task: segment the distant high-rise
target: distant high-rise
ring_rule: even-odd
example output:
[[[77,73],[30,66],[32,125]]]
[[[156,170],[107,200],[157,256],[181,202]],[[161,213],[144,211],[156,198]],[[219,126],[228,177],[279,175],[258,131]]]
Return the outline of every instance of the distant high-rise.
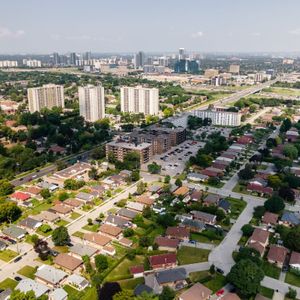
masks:
[[[64,107],[64,91],[63,86],[59,85],[49,84],[48,85],[44,85],[41,87],[33,88],[29,88],[27,91],[28,95],[29,109],[31,113],[38,111],[40,112],[43,108],[47,108],[50,109],[54,107]]]
[[[144,66],[145,62],[145,53],[141,51],[139,51],[139,52],[135,54],[134,59],[134,65],[136,69],[141,68]]]
[[[240,65],[235,64],[231,64],[233,65],[230,65],[229,70],[229,72],[235,74],[239,74],[240,70]]]
[[[83,56],[83,60],[91,60],[91,53],[92,52],[88,51],[84,53]]]
[[[179,57],[178,55],[179,60],[185,59],[185,49],[183,48],[179,48]]]
[[[71,65],[75,66],[76,64],[77,57],[76,53],[72,52],[71,54],[70,52],[70,60],[69,58],[70,65]]]
[[[86,85],[88,86],[83,87],[79,87],[79,103],[80,115],[83,116],[86,121],[91,122],[96,122],[96,121],[105,117],[105,106],[104,87],[100,86]]]
[[[143,113],[146,115],[157,115],[159,111],[159,93],[158,89],[154,88],[144,88],[140,86],[135,87],[121,87],[121,112],[139,113]]]
[[[60,63],[60,57],[58,53],[56,52],[54,53],[53,54],[53,64],[55,65],[59,65]]]
[[[197,61],[193,60],[182,59],[178,61],[177,61],[174,66],[174,71],[177,73],[191,73],[193,74],[198,73],[199,69],[199,64]]]

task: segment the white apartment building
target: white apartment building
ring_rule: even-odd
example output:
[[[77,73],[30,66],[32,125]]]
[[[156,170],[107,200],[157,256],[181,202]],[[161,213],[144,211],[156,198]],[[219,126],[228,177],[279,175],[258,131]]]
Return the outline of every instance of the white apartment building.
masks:
[[[104,87],[100,86],[86,85],[88,86],[83,87],[79,87],[79,103],[80,115],[83,116],[86,121],[91,122],[96,122],[96,121],[105,117],[105,104]]]
[[[17,61],[13,61],[5,60],[4,61],[0,61],[0,68],[7,68],[16,67],[18,66],[18,62]]]
[[[27,91],[28,95],[29,109],[31,113],[35,112],[36,111],[41,111],[41,109],[46,108],[50,109],[54,107],[60,107],[64,108],[64,91],[63,86],[59,85],[51,84],[46,84],[48,85],[44,85],[41,87],[33,88],[29,88]]]
[[[209,109],[205,110],[195,110],[193,115],[203,119],[207,118],[211,119],[212,123],[212,125],[229,126],[239,126],[241,123],[241,114],[237,112],[232,112],[217,110],[211,110]]]
[[[42,65],[40,60],[39,60],[23,59],[23,64],[27,66],[28,67],[41,67]]]
[[[135,87],[121,87],[121,112],[139,113],[143,113],[146,115],[157,115],[159,112],[159,90],[156,88],[146,88],[139,86]]]

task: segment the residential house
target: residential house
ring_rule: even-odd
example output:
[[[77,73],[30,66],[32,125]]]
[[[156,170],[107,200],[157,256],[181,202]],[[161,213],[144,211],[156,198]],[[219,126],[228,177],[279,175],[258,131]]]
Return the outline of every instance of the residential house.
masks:
[[[61,204],[60,203],[55,205],[48,210],[51,212],[53,212],[59,215],[60,216],[66,216],[72,212],[73,211],[73,207],[71,207],[67,205]]]
[[[208,206],[212,205],[217,206],[221,198],[221,196],[214,194],[209,194],[204,198],[203,203],[204,206]]]
[[[175,267],[177,264],[176,258],[176,254],[172,253],[166,253],[168,254],[163,254],[151,256],[149,258],[150,265],[153,270],[160,269],[165,269]]]
[[[15,226],[16,225],[11,225],[11,226],[4,229],[2,231],[3,234],[15,240],[20,240],[25,237],[25,236],[27,233],[27,231],[22,228]]]
[[[95,185],[90,187],[92,191],[93,192],[95,192],[99,195],[96,197],[102,197],[105,192],[105,187],[101,185]]]
[[[200,211],[191,211],[190,213],[192,214],[194,219],[198,220],[206,224],[214,225],[216,222],[216,216],[211,214]]]
[[[143,277],[144,273],[144,266],[142,265],[136,265],[138,266],[133,266],[129,268],[130,273],[134,278],[138,278]]]
[[[247,186],[247,191],[252,192],[256,192],[258,195],[263,196],[268,196],[272,195],[273,191],[274,190],[270,187],[264,187],[260,185],[256,184],[249,183]]]
[[[124,246],[129,248],[133,245],[133,241],[129,239],[122,237],[122,238],[118,240],[118,244],[119,243]]]
[[[146,206],[151,206],[153,205],[155,201],[151,196],[147,194],[143,194],[143,195],[136,197],[136,202],[137,202]]]
[[[223,170],[218,169],[213,167],[209,167],[203,170],[201,170],[201,174],[205,175],[209,177],[222,177],[224,174]]]
[[[189,240],[190,232],[189,230],[183,227],[178,227],[179,226],[175,227],[168,227],[165,234],[167,238],[176,238],[180,240],[187,241]]]
[[[300,271],[300,253],[298,252],[292,251],[290,258],[289,265],[292,268],[296,270]]]
[[[18,225],[26,230],[34,231],[42,225],[42,222],[41,222],[30,217],[27,217],[19,222]]]
[[[184,197],[189,193],[189,188],[186,186],[182,186],[180,187],[176,190],[175,191],[173,194],[177,197],[179,196]]]
[[[17,201],[19,205],[24,206],[32,206],[32,204],[28,201],[31,199],[31,195],[20,191],[15,191],[10,197],[12,200]]]
[[[49,288],[45,285],[38,282],[32,279],[27,278],[21,280],[16,287],[16,290],[20,290],[20,292],[26,293],[30,291],[33,291],[36,298],[38,298],[42,296],[43,295],[47,295],[49,291]]]
[[[181,300],[209,300],[211,295],[212,295],[212,291],[200,283],[196,283],[190,288],[185,291],[180,295],[178,299]]]
[[[75,209],[76,208],[81,208],[79,207],[83,206],[84,202],[80,200],[72,198],[68,198],[70,199],[67,199],[63,202],[64,204],[69,206]]]
[[[101,249],[106,245],[112,240],[111,238],[106,236],[102,234],[96,233],[85,233],[83,237],[84,240],[90,244],[90,245],[95,246]]]
[[[179,246],[180,240],[175,238],[171,238],[159,236],[155,238],[154,243],[158,245],[158,249],[161,251],[168,251],[172,252],[177,250],[178,246]]]
[[[133,225],[129,220],[117,215],[110,214],[105,220],[104,222],[107,224],[114,226],[116,226],[122,228],[122,229],[130,227]]]
[[[300,224],[300,215],[298,213],[292,212],[284,212],[279,223],[280,224],[291,227],[296,226]]]
[[[86,256],[91,257],[97,253],[98,249],[95,248],[84,244],[77,243],[70,247],[69,246],[70,255],[75,257],[76,258],[80,259],[83,257],[81,256]]]
[[[206,182],[204,181],[208,180],[209,176],[203,174],[197,173],[192,173],[194,172],[187,174],[187,180],[195,182]]]
[[[125,179],[126,180],[130,179],[132,175],[132,171],[128,170],[123,170],[121,171],[120,171],[119,175]]]
[[[24,192],[28,194],[32,197],[38,197],[42,189],[41,188],[34,186],[30,186],[32,187],[28,187],[27,190],[26,188]]]
[[[142,284],[138,284],[134,290],[134,296],[140,296],[144,293],[151,294],[153,293],[153,289],[148,286],[149,285]]]
[[[9,288],[5,288],[7,289],[2,289],[2,291],[0,291],[0,300],[9,300],[10,298],[11,293],[12,295],[12,290]]]
[[[114,256],[116,253],[116,251],[114,247],[110,245],[108,245],[104,246],[101,250],[101,253],[104,254],[111,255],[109,256]]]
[[[266,187],[268,184],[267,180],[264,179],[260,177],[256,177],[254,178],[250,180],[249,179],[249,183],[255,185],[263,187]]]
[[[268,262],[271,263],[275,264],[279,267],[282,268],[283,265],[285,261],[288,251],[285,247],[275,245],[271,245],[267,256]]]
[[[99,230],[102,234],[111,238],[115,238],[116,239],[122,233],[122,229],[116,226],[113,226],[108,224],[104,224],[100,226]]]
[[[35,280],[52,288],[56,287],[69,275],[63,271],[48,265],[43,265],[39,267],[38,268],[35,274]]]
[[[184,219],[181,224],[183,226],[187,229],[192,232],[201,232],[206,228],[205,224],[201,221],[197,220]]]
[[[79,192],[76,196],[76,200],[77,199],[81,201],[84,201],[85,203],[92,202],[95,198],[96,197],[92,194],[83,192]]]
[[[203,194],[203,192],[199,190],[194,189],[190,195],[190,201],[196,202],[200,201]]]
[[[2,251],[6,249],[7,245],[1,238],[0,240],[0,251]]]
[[[79,275],[76,274],[72,274],[67,278],[66,283],[78,290],[81,291],[88,287],[90,285],[88,281],[83,277]]]
[[[68,293],[62,288],[59,288],[55,289],[49,293],[49,300],[67,300],[68,298]]]
[[[261,256],[264,254],[266,246],[267,246],[269,241],[269,237],[270,233],[267,231],[259,228],[255,228],[252,235],[251,236],[248,241],[247,244],[250,248],[256,249],[260,254]]]
[[[265,212],[264,216],[262,218],[262,222],[267,225],[269,226],[273,225],[271,226],[277,225],[279,216],[280,215],[269,212]]]
[[[127,218],[125,219],[130,220],[134,219],[134,218],[138,213],[138,212],[131,210],[130,210],[126,208],[121,208],[116,214],[121,217],[123,218]]]
[[[50,224],[54,223],[59,220],[60,220],[60,216],[52,212],[48,211],[44,211],[39,214],[31,217],[33,218],[44,223],[46,223]]]
[[[137,202],[129,201],[126,206],[127,208],[138,212],[142,212],[145,206],[146,205]]]
[[[83,264],[82,260],[74,257],[66,253],[59,253],[54,259],[54,263],[59,267],[60,267],[66,271],[69,272],[73,272]]]
[[[223,210],[226,213],[230,213],[230,211],[231,205],[229,201],[225,199],[221,199],[218,204],[218,208]]]

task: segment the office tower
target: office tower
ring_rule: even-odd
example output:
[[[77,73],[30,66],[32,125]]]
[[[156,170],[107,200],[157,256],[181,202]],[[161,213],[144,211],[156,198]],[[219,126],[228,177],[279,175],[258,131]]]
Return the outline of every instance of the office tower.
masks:
[[[239,74],[240,70],[240,66],[236,64],[232,64],[231,66],[230,64],[229,71],[229,72],[235,74]]]
[[[182,60],[177,61],[174,66],[174,71],[177,73],[191,73],[193,74],[198,73],[199,69],[199,65],[197,61],[193,60],[182,59]]]
[[[53,64],[55,65],[59,65],[60,63],[60,58],[59,54],[55,52],[54,54],[53,52]]]
[[[32,113],[36,111],[40,112],[43,108],[47,108],[50,109],[54,107],[64,107],[64,91],[63,86],[59,85],[51,84],[46,84],[48,85],[44,85],[41,87],[33,88],[29,88],[27,91],[28,95],[29,107],[30,112]]]
[[[143,113],[146,115],[157,115],[159,112],[159,90],[156,88],[144,88],[140,86],[135,87],[121,87],[121,112],[139,113]]]
[[[88,51],[84,53],[83,56],[83,60],[91,60],[91,53],[92,52]]]
[[[183,48],[179,48],[179,54],[178,59],[180,60],[185,59],[185,49]]]
[[[72,53],[74,52],[70,53],[70,58],[69,59],[70,65],[75,66],[76,64],[77,57],[76,53]]]
[[[100,86],[86,85],[88,86],[83,87],[79,87],[79,103],[80,115],[83,116],[86,121],[91,122],[96,122],[96,121],[105,117],[105,106],[104,87]]]
[[[134,66],[136,69],[141,68],[144,66],[145,62],[145,53],[141,51],[139,51],[139,52],[135,54],[134,59]]]

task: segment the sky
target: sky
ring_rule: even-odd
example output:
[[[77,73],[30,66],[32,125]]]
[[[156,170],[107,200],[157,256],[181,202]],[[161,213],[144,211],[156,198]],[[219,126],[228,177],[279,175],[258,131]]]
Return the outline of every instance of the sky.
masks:
[[[180,46],[190,51],[205,52],[295,52],[300,51],[300,0],[147,0],[53,0],[49,1],[41,0],[6,0],[1,2],[0,35],[0,54],[33,53],[39,54],[55,52],[64,53],[71,51],[79,52],[88,51],[101,53],[108,52],[128,53],[142,50],[146,52],[163,52],[176,51]]]

